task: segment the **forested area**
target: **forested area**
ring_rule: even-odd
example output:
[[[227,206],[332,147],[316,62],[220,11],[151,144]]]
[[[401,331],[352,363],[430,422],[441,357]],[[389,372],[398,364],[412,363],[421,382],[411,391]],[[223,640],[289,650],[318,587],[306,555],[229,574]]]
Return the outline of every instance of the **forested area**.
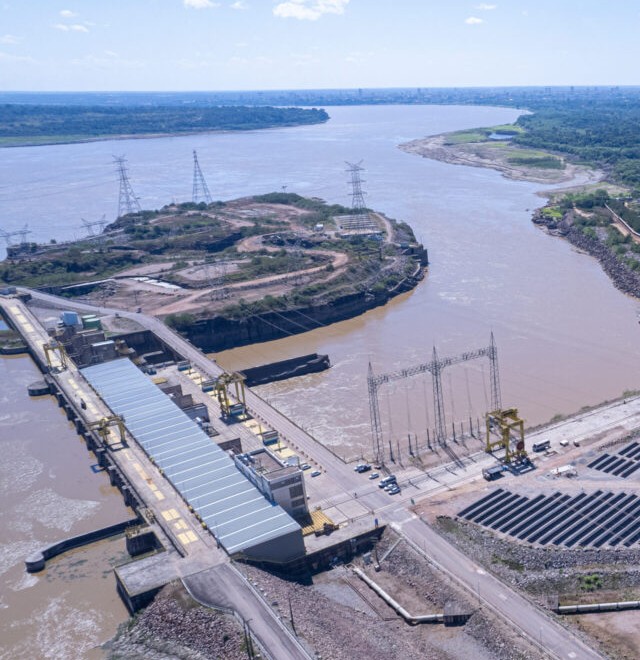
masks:
[[[329,118],[325,110],[315,109],[260,107],[203,107],[195,108],[173,107],[125,107],[6,104],[0,106],[0,145],[23,144],[32,140],[38,143],[97,138],[124,135],[178,134],[222,130],[246,130],[324,122]]]
[[[620,99],[604,95],[599,97],[556,100],[538,109],[532,114],[520,116],[517,123],[526,130],[514,136],[511,141],[522,146],[565,153],[577,160],[605,169],[610,180],[640,189],[640,97]]]

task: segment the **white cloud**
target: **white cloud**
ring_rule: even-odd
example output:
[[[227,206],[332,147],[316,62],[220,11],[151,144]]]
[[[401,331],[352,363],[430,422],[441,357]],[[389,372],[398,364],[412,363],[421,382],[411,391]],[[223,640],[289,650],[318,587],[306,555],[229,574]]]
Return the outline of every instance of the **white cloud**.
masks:
[[[0,51],[0,62],[21,63],[35,63],[36,60],[29,56],[19,56],[4,52]]]
[[[53,25],[52,27],[61,31],[66,31],[64,32],[72,31],[77,32],[88,33],[89,29],[85,25],[79,24],[70,24],[70,25],[58,23]]]
[[[239,10],[243,10],[247,8],[246,3],[242,0],[237,0],[230,5],[231,9]]]
[[[9,45],[14,45],[18,44],[21,40],[21,37],[18,37],[10,34],[6,34],[2,36],[0,36],[0,44]]]
[[[466,24],[471,25],[475,25],[484,23],[484,20],[480,18],[471,16],[472,17],[468,17],[465,21]]]
[[[484,11],[488,11],[493,10],[497,8],[497,5],[493,4],[482,3],[478,5],[477,4],[476,9]]]
[[[288,1],[279,3],[273,10],[273,15],[283,18],[295,18],[299,20],[316,20],[326,14],[343,14],[346,6],[350,0],[290,0]]]
[[[61,17],[66,18],[72,18],[77,16],[78,14],[70,10],[66,9],[65,10],[61,10],[59,13]]]
[[[183,0],[183,3],[186,8],[197,9],[202,9],[218,7],[220,3],[214,2],[211,0]]]

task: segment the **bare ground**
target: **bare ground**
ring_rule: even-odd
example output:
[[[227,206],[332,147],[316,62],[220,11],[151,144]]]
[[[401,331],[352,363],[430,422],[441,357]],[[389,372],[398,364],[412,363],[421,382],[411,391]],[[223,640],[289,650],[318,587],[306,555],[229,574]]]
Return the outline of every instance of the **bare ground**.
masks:
[[[365,567],[371,578],[389,591],[396,600],[413,614],[442,612],[446,602],[455,601],[472,616],[465,626],[447,627],[441,624],[409,625],[345,566],[313,577],[313,585],[302,585],[283,580],[271,574],[252,567],[245,569],[250,578],[288,626],[292,611],[296,631],[306,644],[327,660],[351,660],[356,657],[371,660],[404,660],[411,657],[438,660],[456,660],[460,658],[474,658],[478,660],[538,659],[541,655],[488,612],[480,608],[443,574],[407,545],[402,540],[382,563],[380,573]],[[387,529],[378,548],[380,558],[399,538]]]
[[[540,183],[553,184],[573,181],[577,178],[586,180],[585,182],[599,180],[603,174],[566,162],[563,170],[537,168],[508,163],[509,148],[499,144],[492,144],[484,142],[455,144],[446,144],[447,135],[436,135],[401,144],[400,148],[408,153],[413,153],[428,158],[454,164],[494,169],[500,171],[506,178]]]

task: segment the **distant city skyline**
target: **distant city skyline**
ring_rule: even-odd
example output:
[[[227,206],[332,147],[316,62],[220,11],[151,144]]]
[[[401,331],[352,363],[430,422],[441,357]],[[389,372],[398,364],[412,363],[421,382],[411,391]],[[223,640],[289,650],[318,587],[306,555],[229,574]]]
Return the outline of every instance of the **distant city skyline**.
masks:
[[[493,2],[446,0],[133,0],[126,3],[92,0],[8,0],[0,3],[0,91],[195,91],[348,88],[597,85],[637,85],[640,50],[637,35],[640,25],[640,0],[505,0]]]

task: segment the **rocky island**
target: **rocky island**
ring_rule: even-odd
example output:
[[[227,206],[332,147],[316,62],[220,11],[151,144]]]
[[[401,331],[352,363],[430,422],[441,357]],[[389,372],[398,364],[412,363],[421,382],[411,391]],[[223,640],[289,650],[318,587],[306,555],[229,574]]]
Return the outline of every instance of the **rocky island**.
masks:
[[[40,245],[25,243],[10,248],[7,260],[0,266],[0,278],[6,285],[26,285],[107,307],[149,313],[161,318],[204,350],[213,351],[288,336],[352,317],[383,304],[396,295],[411,290],[423,277],[428,263],[427,250],[417,242],[410,227],[369,209],[356,210],[293,194],[273,193],[223,202],[173,204],[156,211],[144,211],[123,216],[96,235],[72,243]]]

